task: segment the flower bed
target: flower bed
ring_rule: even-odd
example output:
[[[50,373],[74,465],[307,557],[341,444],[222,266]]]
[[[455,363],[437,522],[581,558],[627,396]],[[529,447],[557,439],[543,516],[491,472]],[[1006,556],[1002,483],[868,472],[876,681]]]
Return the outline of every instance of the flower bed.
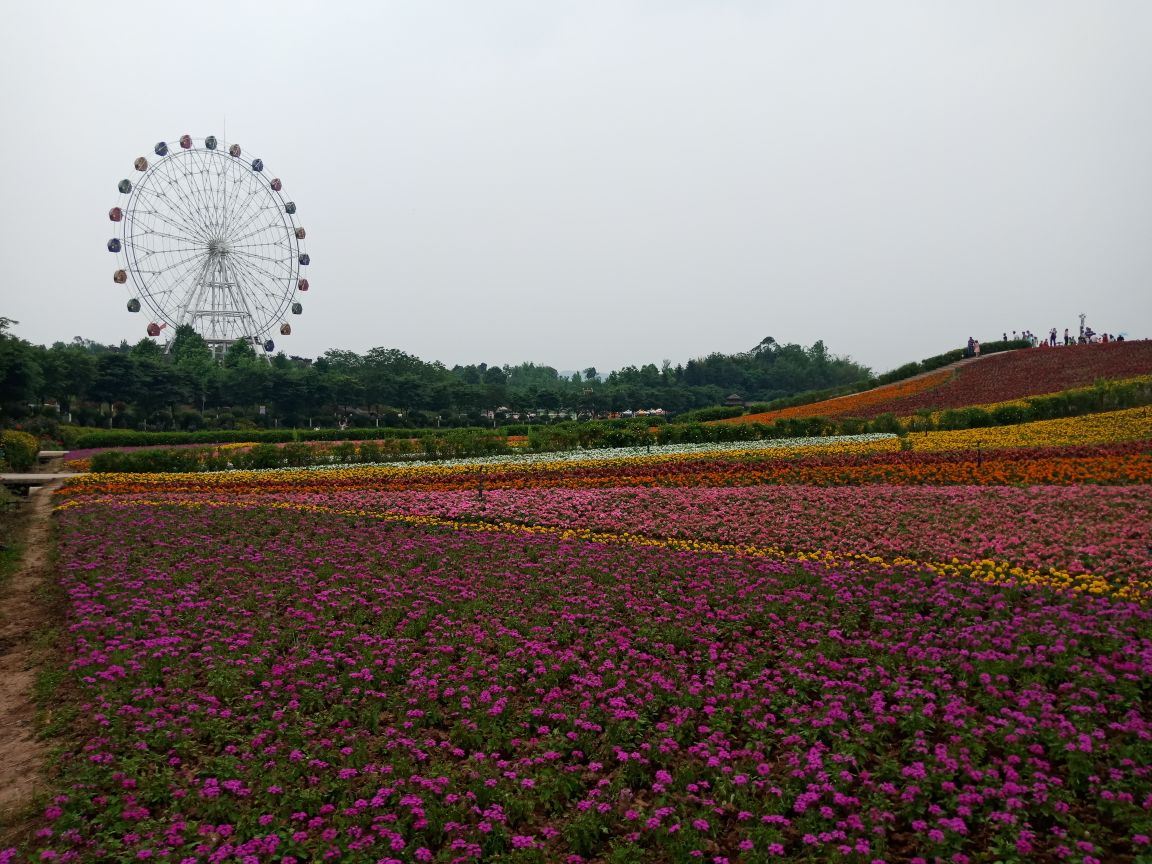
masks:
[[[493,490],[480,497],[474,490],[439,492],[425,490],[384,493],[368,490],[341,493],[285,496],[285,500],[341,509],[433,516],[450,520],[478,520],[620,532],[657,538],[678,538],[775,548],[788,552],[830,552],[839,557],[857,555],[926,560],[990,559],[1039,571],[1054,567],[1074,573],[1104,573],[1117,582],[1146,578],[1152,571],[1152,497],[1144,487],[898,487],[878,485],[858,487],[767,486],[726,488]]]
[[[302,861],[771,861],[1061,860],[1127,861],[1148,842],[1152,725],[1144,706],[1152,664],[1152,612],[1133,603],[947,578],[860,559],[836,567],[637,543],[598,543],[549,533],[453,530],[291,508],[252,506],[154,506],[77,498],[58,515],[76,739],[66,749],[55,796],[27,857],[43,860]]]

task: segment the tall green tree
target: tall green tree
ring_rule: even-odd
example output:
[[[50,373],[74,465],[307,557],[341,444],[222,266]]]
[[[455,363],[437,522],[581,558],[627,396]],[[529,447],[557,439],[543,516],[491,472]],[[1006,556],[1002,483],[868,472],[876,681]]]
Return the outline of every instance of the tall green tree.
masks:
[[[11,327],[20,323],[6,317],[0,317],[0,404],[12,408],[35,397],[41,381],[41,371],[33,348],[30,344],[7,332]]]

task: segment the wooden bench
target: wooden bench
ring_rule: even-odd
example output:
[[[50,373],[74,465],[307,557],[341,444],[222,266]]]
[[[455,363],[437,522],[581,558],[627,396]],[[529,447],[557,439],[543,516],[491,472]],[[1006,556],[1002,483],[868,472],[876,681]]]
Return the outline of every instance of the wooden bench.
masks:
[[[61,450],[40,450],[37,456],[38,463],[42,465],[46,464],[52,460],[58,458],[62,458],[66,456],[69,451]]]

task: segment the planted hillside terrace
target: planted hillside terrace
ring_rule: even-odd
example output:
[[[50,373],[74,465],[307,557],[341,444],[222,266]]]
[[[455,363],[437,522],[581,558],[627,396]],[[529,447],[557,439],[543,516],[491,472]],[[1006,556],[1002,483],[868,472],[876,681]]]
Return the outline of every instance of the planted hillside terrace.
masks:
[[[919,412],[997,403],[1088,387],[1103,381],[1114,381],[1152,374],[1152,341],[1130,341],[1086,345],[1018,350],[996,354],[862,392],[723,420],[727,423],[770,422],[788,418],[853,416],[867,419],[887,414],[908,417]]]

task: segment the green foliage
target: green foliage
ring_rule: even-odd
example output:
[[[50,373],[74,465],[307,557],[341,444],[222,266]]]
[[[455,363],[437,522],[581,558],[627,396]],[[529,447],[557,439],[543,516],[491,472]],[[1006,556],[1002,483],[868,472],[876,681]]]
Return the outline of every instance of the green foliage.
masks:
[[[82,434],[74,442],[73,449],[83,449],[109,447],[134,447],[160,445],[235,443],[262,442],[266,443],[292,441],[295,436],[292,430],[229,431],[223,430],[200,432],[142,432],[127,430],[109,430]]]
[[[529,447],[533,452],[543,452],[558,451],[574,449],[580,445],[579,429],[568,424],[530,427],[527,434]]]
[[[691,423],[712,421],[732,418],[744,415],[744,409],[739,406],[710,406],[681,413],[677,415],[675,419],[677,423]]]
[[[0,443],[3,449],[4,459],[13,471],[26,471],[34,465],[40,448],[38,439],[34,436],[23,431],[8,429],[0,433]]]
[[[1030,412],[1026,406],[1015,404],[1006,404],[995,407],[991,412],[991,419],[995,425],[1010,425],[1025,422],[1029,419]]]
[[[880,433],[891,433],[903,436],[906,431],[895,414],[889,412],[880,415],[873,419],[868,425],[867,432]]]
[[[130,451],[111,451],[95,454],[90,460],[90,470],[94,472],[169,473],[191,472],[204,470],[204,457],[213,453],[211,449],[184,448],[180,449],[161,449]]]
[[[38,361],[38,349],[26,342],[4,332],[11,324],[19,323],[6,318],[0,318],[0,406],[10,415],[15,414],[13,407],[34,398],[43,380],[41,367]]]

